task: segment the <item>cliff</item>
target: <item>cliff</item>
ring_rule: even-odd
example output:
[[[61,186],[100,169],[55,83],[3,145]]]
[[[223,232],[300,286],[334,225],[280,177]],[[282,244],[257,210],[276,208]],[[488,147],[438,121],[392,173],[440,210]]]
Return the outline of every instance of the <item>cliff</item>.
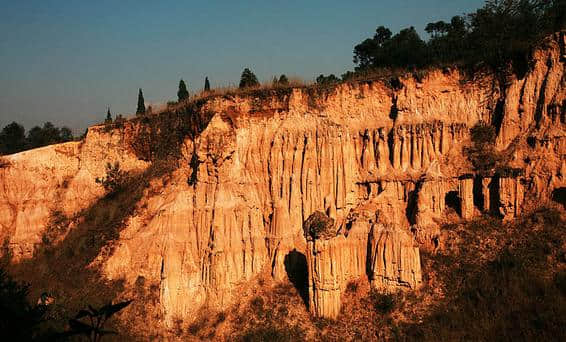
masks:
[[[417,288],[421,281],[419,249],[443,248],[439,224],[489,213],[511,219],[534,204],[551,199],[553,192],[566,187],[565,92],[563,41],[559,34],[548,39],[534,54],[531,68],[522,80],[510,76],[502,83],[490,73],[469,77],[458,70],[431,70],[422,80],[409,76],[397,79],[345,83],[328,88],[279,89],[224,96],[212,96],[152,117],[134,119],[118,125],[90,127],[84,141],[50,146],[5,157],[8,164],[0,169],[0,226],[5,255],[15,264],[34,264],[48,244],[53,248],[64,246],[77,251],[84,247],[71,245],[73,233],[88,235],[91,230],[113,229],[113,235],[91,244],[96,248],[83,267],[97,270],[103,282],[122,282],[117,297],[134,298],[138,292],[155,293],[153,314],[144,322],[147,329],[170,328],[176,320],[191,321],[203,304],[223,309],[238,299],[239,288],[262,273],[278,280],[295,277],[297,270],[308,269],[309,307],[318,315],[335,317],[340,307],[340,296],[349,280],[363,277],[378,289]],[[493,124],[498,132],[496,148],[519,173],[485,175],[476,173],[462,151],[470,142],[469,128],[481,121]],[[105,209],[117,204],[94,179],[104,176],[106,162],[115,162],[141,182],[135,186],[141,191],[127,210],[115,209],[106,222],[87,215],[103,203]],[[305,238],[303,223],[317,210],[334,219],[335,236],[320,240]],[[34,282],[44,290],[54,291],[40,280],[56,270],[36,268]],[[166,163],[165,171],[153,172]],[[303,257],[289,258],[292,252]]]

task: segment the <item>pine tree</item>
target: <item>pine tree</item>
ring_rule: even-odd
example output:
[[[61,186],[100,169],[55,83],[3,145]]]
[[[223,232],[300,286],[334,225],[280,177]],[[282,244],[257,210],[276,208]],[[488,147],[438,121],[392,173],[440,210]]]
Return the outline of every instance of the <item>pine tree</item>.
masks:
[[[260,85],[256,76],[250,69],[247,68],[246,67],[242,73],[239,85],[239,88],[255,87]]]
[[[177,95],[178,95],[178,101],[180,102],[183,100],[188,98],[189,97],[189,93],[186,86],[185,82],[181,79],[179,83],[179,87]]]
[[[204,91],[207,92],[211,91],[210,90],[210,85],[208,77],[205,77]]]
[[[146,111],[144,99],[142,90],[140,87],[138,97],[138,102],[137,106],[136,115],[141,115],[145,114],[145,110]]]
[[[289,83],[288,79],[285,74],[282,74],[279,79],[278,84],[283,85],[288,85]]]
[[[112,116],[110,111],[110,107],[108,107],[107,111],[107,115],[105,120],[105,124],[109,124],[112,123]]]

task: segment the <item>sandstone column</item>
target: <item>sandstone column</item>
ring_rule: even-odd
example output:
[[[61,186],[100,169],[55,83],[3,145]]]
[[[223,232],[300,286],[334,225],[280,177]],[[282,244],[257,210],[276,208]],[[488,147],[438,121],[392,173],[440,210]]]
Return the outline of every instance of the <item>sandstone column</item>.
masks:
[[[473,186],[473,178],[464,178],[459,180],[459,192],[458,196],[460,197],[461,203],[461,218],[468,220],[472,218],[474,213],[474,209]]]
[[[378,289],[386,291],[393,291],[401,287],[415,289],[419,287],[422,281],[421,267],[419,249],[415,245],[413,238],[406,232],[401,231],[386,227],[382,224],[375,224],[370,231],[370,240],[369,279],[372,287]]]
[[[330,318],[334,319],[338,316],[340,309],[341,262],[342,243],[345,237],[341,236],[336,237],[336,229],[334,225],[334,220],[330,218],[322,212],[315,212],[305,221],[304,228],[307,241],[307,252],[306,256],[308,271],[309,309],[314,316]]]

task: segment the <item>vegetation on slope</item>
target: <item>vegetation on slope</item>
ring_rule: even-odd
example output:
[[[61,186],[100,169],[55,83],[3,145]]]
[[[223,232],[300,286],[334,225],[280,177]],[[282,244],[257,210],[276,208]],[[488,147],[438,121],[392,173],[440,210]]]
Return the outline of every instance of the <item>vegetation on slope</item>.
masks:
[[[46,122],[42,127],[36,126],[34,127],[26,133],[24,127],[16,122],[12,122],[4,127],[0,133],[0,155],[4,155],[11,154],[52,144],[70,141],[74,139],[73,135],[70,129],[64,126],[60,128],[56,127],[50,122]]]
[[[528,67],[530,53],[534,45],[547,35],[562,29],[566,26],[566,2],[562,0],[488,0],[483,7],[465,16],[454,16],[450,22],[439,21],[428,24],[425,29],[431,37],[427,42],[421,39],[414,27],[405,28],[395,35],[387,28],[381,26],[377,28],[374,36],[363,41],[354,47],[354,61],[357,65],[356,71],[364,73],[379,68],[419,68],[452,64],[475,66],[479,64],[487,66],[497,71],[506,71],[511,63],[515,72],[522,74]]]
[[[366,278],[350,283],[343,295],[343,307],[340,315],[335,321],[313,318],[309,313],[297,290],[289,284],[256,284],[247,296],[242,293],[242,302],[223,312],[220,323],[211,312],[202,316],[189,327],[179,327],[176,335],[199,338],[226,337],[232,340],[249,341],[285,341],[306,340],[329,341],[342,340],[457,341],[566,340],[566,306],[566,222],[563,211],[553,208],[542,208],[509,223],[492,217],[482,217],[469,222],[443,226],[443,247],[435,253],[423,255],[425,285],[420,291],[394,294],[383,294],[370,290]]]

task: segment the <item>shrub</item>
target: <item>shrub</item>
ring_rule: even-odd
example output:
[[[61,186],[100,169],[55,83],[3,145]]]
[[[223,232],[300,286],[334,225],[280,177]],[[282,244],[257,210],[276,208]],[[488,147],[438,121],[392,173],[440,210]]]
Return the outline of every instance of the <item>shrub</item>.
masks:
[[[397,304],[397,299],[395,294],[382,293],[374,289],[373,288],[370,292],[369,296],[374,309],[376,311],[382,314],[388,314],[396,308]]]
[[[493,126],[489,125],[482,121],[480,121],[470,129],[471,139],[474,144],[478,146],[491,145],[495,144],[496,136],[496,132]]]
[[[127,180],[127,173],[121,170],[119,162],[113,163],[115,164],[107,163],[106,168],[106,176],[102,178],[96,178],[95,182],[102,185],[107,192],[108,195],[112,195],[121,190]]]
[[[45,311],[42,305],[34,306],[30,304],[27,299],[29,291],[29,286],[15,281],[0,267],[0,330],[3,336],[6,340],[23,341],[33,340],[36,336],[38,325],[42,322]]]
[[[321,211],[316,211],[308,217],[308,218],[304,223],[304,228],[305,237],[312,239],[317,239],[321,238],[325,239],[329,239],[336,236],[336,228],[334,224],[334,219],[329,217]]]

